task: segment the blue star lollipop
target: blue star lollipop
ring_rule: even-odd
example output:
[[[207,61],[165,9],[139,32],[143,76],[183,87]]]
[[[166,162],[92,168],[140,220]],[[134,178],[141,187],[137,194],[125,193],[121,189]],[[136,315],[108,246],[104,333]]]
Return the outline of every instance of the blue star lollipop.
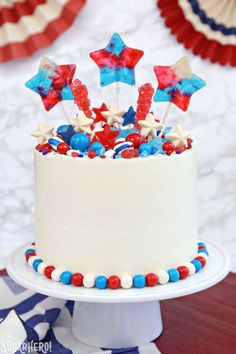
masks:
[[[121,125],[125,126],[131,124],[135,124],[135,116],[136,112],[134,110],[132,106],[130,106],[130,107],[126,113],[122,116],[124,119],[123,124]]]

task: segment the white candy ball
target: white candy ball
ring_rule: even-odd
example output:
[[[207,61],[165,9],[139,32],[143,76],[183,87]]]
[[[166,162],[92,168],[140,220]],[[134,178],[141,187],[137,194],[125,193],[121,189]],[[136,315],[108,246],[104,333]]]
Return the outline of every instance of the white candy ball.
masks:
[[[95,283],[95,278],[94,274],[90,273],[88,273],[88,274],[84,276],[83,281],[83,283],[84,287],[89,288],[90,288],[94,287]]]
[[[114,150],[110,149],[111,150],[107,150],[104,155],[107,157],[113,158],[112,157],[114,156],[115,152]]]
[[[182,264],[187,267],[189,271],[189,275],[191,276],[191,275],[195,274],[196,270],[195,266],[191,263],[190,262],[186,262],[188,263]]]
[[[36,256],[31,256],[28,260],[28,265],[31,267],[33,267],[33,263],[36,259],[40,259],[40,257]]]
[[[45,262],[41,262],[43,263],[40,263],[37,270],[39,274],[44,275],[44,271],[45,269],[49,264]]]
[[[203,257],[207,262],[208,260],[208,255],[206,253],[202,252],[198,253],[198,255],[199,256]]]
[[[121,287],[125,289],[127,289],[131,288],[133,284],[133,280],[131,276],[127,274],[125,274],[121,276]]]
[[[158,270],[156,273],[156,274],[158,278],[158,283],[160,284],[164,284],[168,283],[169,279],[169,275],[167,271],[162,270]]]
[[[53,280],[57,282],[61,281],[60,280],[60,277],[63,271],[59,269],[54,269],[51,274],[52,281]]]

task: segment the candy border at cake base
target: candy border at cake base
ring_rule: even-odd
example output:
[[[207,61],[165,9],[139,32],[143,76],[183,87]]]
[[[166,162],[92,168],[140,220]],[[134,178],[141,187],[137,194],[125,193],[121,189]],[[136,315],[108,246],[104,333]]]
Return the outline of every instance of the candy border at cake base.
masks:
[[[84,274],[78,272],[72,273],[71,271],[59,269],[54,266],[44,262],[43,259],[36,255],[34,242],[25,252],[25,258],[28,265],[41,275],[43,275],[49,279],[57,282],[61,282],[66,285],[81,286],[88,288],[106,289],[107,288],[115,290],[121,288],[125,289],[134,288],[152,287],[165,284],[169,282],[175,282],[179,280],[182,280],[198,272],[204,268],[208,260],[209,254],[206,247],[206,244],[202,242],[198,242],[198,252],[196,256],[192,261],[182,264],[176,268],[171,268],[167,270],[159,270],[155,273],[142,274],[138,272],[136,275],[132,276],[128,274],[124,274],[120,276],[113,274],[109,276],[102,274],[96,275],[92,273]]]

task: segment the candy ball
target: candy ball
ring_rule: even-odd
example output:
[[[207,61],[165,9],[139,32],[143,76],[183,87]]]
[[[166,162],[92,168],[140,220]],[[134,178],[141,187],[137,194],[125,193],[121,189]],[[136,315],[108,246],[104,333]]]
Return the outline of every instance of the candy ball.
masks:
[[[45,268],[49,265],[48,263],[44,262],[43,262],[39,264],[37,271],[39,274],[44,275]]]
[[[195,274],[196,270],[194,265],[192,263],[188,262],[184,264],[183,265],[187,267],[189,271],[189,275],[191,276],[191,275]]]
[[[168,283],[169,279],[169,275],[168,272],[167,272],[163,270],[158,270],[156,273],[156,274],[158,278],[158,283],[162,285]]]
[[[171,282],[175,282],[179,280],[180,278],[180,274],[177,269],[173,268],[172,268],[168,270],[169,277],[169,281]]]
[[[28,262],[30,258],[36,256],[35,252],[33,253],[29,253],[25,256],[26,258],[27,263]]]
[[[202,247],[206,248],[206,244],[204,242],[200,242],[199,240],[198,245],[199,246],[204,246]]]
[[[206,259],[204,257],[198,256],[194,259],[196,260],[199,260],[201,262],[202,266],[202,269],[206,264]]]
[[[96,154],[96,156],[99,156],[104,154],[106,150],[105,149],[102,143],[98,142],[94,142],[90,147],[90,149],[94,151]]]
[[[83,278],[84,278],[82,274],[80,273],[74,273],[71,279],[71,283],[75,286],[81,286],[83,283]]]
[[[142,134],[136,133],[132,133],[130,134],[126,137],[126,141],[132,142],[134,147],[135,148],[139,148],[139,146],[147,141],[148,140],[141,135]]]
[[[84,287],[89,288],[95,287],[94,286],[95,282],[95,278],[94,274],[90,273],[88,273],[88,274],[84,276],[83,281],[83,283]]]
[[[145,152],[147,155],[147,156],[151,154],[152,148],[152,146],[148,143],[144,143],[140,145],[139,148],[139,153],[141,154]]]
[[[112,289],[116,289],[119,288],[121,283],[120,282],[120,278],[118,276],[114,275],[113,275],[109,277],[108,280],[108,287]]]
[[[44,275],[48,278],[51,279],[51,274],[55,268],[54,266],[47,266],[44,271]]]
[[[189,274],[189,269],[185,266],[181,266],[177,267],[177,269],[180,275],[180,279],[182,279],[186,278]]]
[[[133,279],[133,283],[134,287],[139,288],[143,288],[145,286],[146,282],[145,276],[141,274],[138,274],[134,276]]]
[[[35,253],[35,249],[31,248],[29,250],[28,248],[25,252],[25,257],[27,254],[34,253]]]
[[[65,271],[61,273],[60,279],[62,283],[66,285],[71,283],[72,273],[69,271]]]
[[[107,278],[105,275],[100,275],[99,277],[98,275],[95,281],[95,286],[99,289],[105,289],[107,286],[108,279]]]
[[[65,155],[70,148],[70,146],[65,142],[61,143],[60,142],[57,146],[57,151],[59,154],[63,154]]]
[[[89,147],[90,143],[90,141],[86,134],[82,133],[76,133],[71,137],[70,142],[71,148],[77,150],[84,151]]]
[[[34,261],[32,265],[35,271],[37,271],[39,264],[43,262],[43,260],[41,259],[38,259],[34,260]]]
[[[156,285],[157,285],[158,281],[158,276],[156,274],[152,273],[148,273],[146,276],[146,285],[150,287],[152,287]]]
[[[39,259],[39,256],[38,258],[35,254],[35,256],[31,256],[28,261],[28,265],[31,267],[33,267],[33,262],[37,259]]]
[[[127,274],[125,274],[121,276],[121,287],[125,289],[127,289],[131,288],[133,284],[133,280],[131,276]]]
[[[92,159],[96,157],[96,152],[92,150],[88,151],[88,156],[91,160]]]
[[[207,254],[203,253],[204,252],[199,252],[198,255],[198,257],[202,257],[205,258],[205,259],[207,262],[208,258]]]
[[[165,153],[168,155],[172,154],[175,150],[175,145],[171,142],[166,142],[162,145],[162,149],[167,152]]]
[[[196,259],[192,260],[191,263],[195,266],[196,272],[198,272],[202,269],[202,265],[200,261]]]
[[[209,254],[207,250],[205,249],[201,249],[198,251],[198,255],[200,253],[205,253],[208,257],[209,255]]]
[[[62,272],[62,270],[58,269],[54,269],[51,274],[51,279],[54,281],[59,282],[62,280],[60,279]]]

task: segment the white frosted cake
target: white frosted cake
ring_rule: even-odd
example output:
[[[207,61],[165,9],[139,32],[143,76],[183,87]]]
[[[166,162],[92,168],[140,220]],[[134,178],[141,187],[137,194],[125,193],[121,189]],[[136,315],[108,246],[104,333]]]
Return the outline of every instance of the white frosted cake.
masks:
[[[154,70],[158,80],[158,88],[156,92],[150,83],[142,84],[138,90],[137,106],[123,110],[119,108],[119,89],[116,90],[117,109],[103,103],[97,108],[90,108],[87,87],[77,79],[73,81],[75,65],[57,65],[46,58],[42,58],[38,74],[26,83],[27,87],[38,93],[41,97],[47,111],[62,100],[73,100],[78,108],[74,118],[67,118],[67,123],[56,128],[40,123],[32,135],[38,138],[38,144],[35,149],[35,242],[25,253],[27,262],[34,270],[50,279],[68,285],[113,289],[150,286],[181,280],[199,271],[205,266],[208,255],[205,244],[198,241],[196,217],[196,160],[190,132],[182,128],[180,124],[166,124],[167,113],[172,103],[186,111],[192,94],[205,86],[205,82],[192,73],[188,60],[185,56],[173,66],[155,66]],[[90,53],[91,57],[100,68],[101,86],[105,86],[114,82],[121,82],[134,85],[134,67],[142,56],[144,52],[126,46],[118,34],[114,34],[106,48]],[[163,119],[157,118],[151,107],[152,99],[156,102],[168,101],[169,105]]]

